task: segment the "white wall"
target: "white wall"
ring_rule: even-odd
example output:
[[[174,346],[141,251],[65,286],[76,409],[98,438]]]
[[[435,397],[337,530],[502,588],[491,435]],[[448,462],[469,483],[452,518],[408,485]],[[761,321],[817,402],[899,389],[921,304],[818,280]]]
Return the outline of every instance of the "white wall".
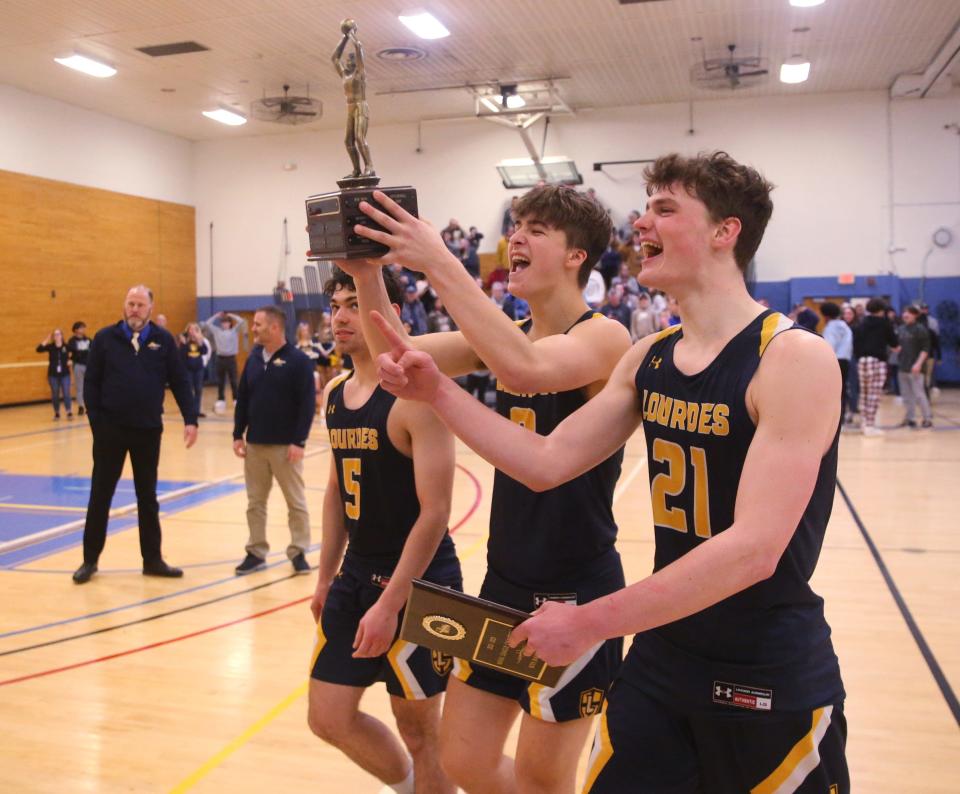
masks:
[[[193,205],[193,149],[190,141],[0,84],[0,169],[139,196],[189,205]]]
[[[776,184],[774,215],[757,258],[758,278],[765,281],[851,272],[866,275],[895,271],[902,276],[918,276],[932,230],[943,224],[953,228],[958,242],[949,250],[932,254],[928,262],[927,275],[960,275],[960,138],[942,127],[960,119],[960,93],[940,99],[888,102],[884,92],[747,99],[728,99],[695,104],[691,136],[688,104],[673,104],[584,112],[573,118],[557,118],[550,125],[546,154],[573,156],[589,185],[613,208],[617,222],[645,200],[639,166],[610,166],[600,173],[592,170],[593,161],[651,158],[673,149],[686,153],[721,148],[758,168]],[[198,220],[198,281],[200,294],[209,294],[209,222],[214,222],[215,294],[265,294],[274,285],[280,265],[282,218],[288,217],[291,253],[287,263],[289,274],[297,274],[305,263],[304,197],[332,189],[349,166],[339,130],[274,137],[195,143]],[[496,245],[502,211],[511,193],[503,189],[493,165],[499,159],[526,155],[519,134],[486,121],[423,123],[418,154],[416,125],[374,126],[369,137],[377,169],[385,184],[412,184],[417,186],[422,216],[441,226],[452,216],[485,232],[484,250]],[[539,145],[543,130],[541,123],[532,128],[532,137]],[[282,170],[289,161],[299,165],[296,171]],[[890,245],[907,250],[888,254]]]

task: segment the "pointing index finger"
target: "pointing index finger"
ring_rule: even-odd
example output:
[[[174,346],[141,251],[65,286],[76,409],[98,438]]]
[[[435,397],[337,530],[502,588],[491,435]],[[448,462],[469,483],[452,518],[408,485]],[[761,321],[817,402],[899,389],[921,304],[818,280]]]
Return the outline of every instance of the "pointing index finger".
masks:
[[[403,352],[412,349],[406,342],[393,328],[383,316],[377,310],[370,310],[370,317],[388,344],[394,349],[398,349]]]

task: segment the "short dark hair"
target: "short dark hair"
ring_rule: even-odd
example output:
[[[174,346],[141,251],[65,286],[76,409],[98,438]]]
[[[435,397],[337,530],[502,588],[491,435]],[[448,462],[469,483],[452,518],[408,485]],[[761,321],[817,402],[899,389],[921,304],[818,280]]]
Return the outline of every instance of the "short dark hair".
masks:
[[[72,326],[72,332],[76,333],[80,328],[86,328],[86,323],[82,321],[76,321]]]
[[[887,303],[881,298],[871,298],[867,303],[865,308],[867,313],[873,314],[880,312],[885,311],[887,307]]]
[[[827,301],[820,304],[820,312],[824,318],[833,320],[839,318],[841,313],[841,309],[837,304]]]
[[[330,277],[324,285],[324,294],[331,298],[337,289],[341,288],[356,292],[356,287],[353,277],[338,267],[333,266]],[[391,303],[400,306],[404,303],[404,290],[396,273],[389,267],[383,267],[381,271],[388,297]]]
[[[907,312],[916,317],[919,317],[922,313],[921,309],[915,305],[909,305],[905,307],[904,311]]]
[[[269,320],[279,325],[285,329],[287,317],[286,313],[278,306],[271,304],[259,307],[256,311],[256,313],[263,313],[268,315]]]
[[[773,210],[773,205],[769,194],[775,187],[753,168],[740,164],[724,151],[715,151],[688,158],[676,153],[662,156],[644,170],[648,196],[659,190],[668,189],[680,183],[687,192],[704,203],[713,221],[718,223],[729,217],[737,217],[741,224],[741,230],[734,248],[734,257],[739,268],[744,273],[756,253]]]
[[[589,279],[590,272],[608,247],[613,229],[609,214],[594,198],[561,185],[543,185],[534,188],[522,196],[512,209],[512,219],[535,219],[565,234],[568,247],[583,249],[587,254],[578,272],[578,283],[581,288],[585,287]]]

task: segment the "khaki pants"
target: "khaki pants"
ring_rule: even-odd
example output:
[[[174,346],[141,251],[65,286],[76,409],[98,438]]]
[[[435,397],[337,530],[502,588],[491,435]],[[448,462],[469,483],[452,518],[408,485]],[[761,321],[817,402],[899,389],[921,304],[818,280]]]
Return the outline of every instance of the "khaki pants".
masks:
[[[244,467],[245,480],[248,497],[247,519],[249,530],[249,538],[245,551],[265,560],[269,549],[266,533],[267,500],[275,477],[287,503],[291,541],[287,548],[287,555],[290,559],[306,551],[310,543],[310,527],[305,496],[302,461],[291,464],[287,459],[288,445],[256,444],[248,443]]]

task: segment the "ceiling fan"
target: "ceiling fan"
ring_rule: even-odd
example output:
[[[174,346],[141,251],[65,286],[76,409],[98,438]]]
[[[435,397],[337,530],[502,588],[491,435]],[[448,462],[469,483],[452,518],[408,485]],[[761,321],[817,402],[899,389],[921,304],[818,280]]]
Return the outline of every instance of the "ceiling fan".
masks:
[[[727,44],[729,55],[724,58],[704,59],[691,68],[691,80],[695,85],[712,90],[733,90],[749,87],[758,83],[769,73],[764,60],[758,56],[742,57],[735,56],[736,44]]]
[[[255,119],[277,123],[296,124],[309,123],[319,118],[322,114],[322,104],[319,100],[305,96],[289,95],[290,85],[284,84],[282,96],[265,97],[251,102],[251,113]]]

